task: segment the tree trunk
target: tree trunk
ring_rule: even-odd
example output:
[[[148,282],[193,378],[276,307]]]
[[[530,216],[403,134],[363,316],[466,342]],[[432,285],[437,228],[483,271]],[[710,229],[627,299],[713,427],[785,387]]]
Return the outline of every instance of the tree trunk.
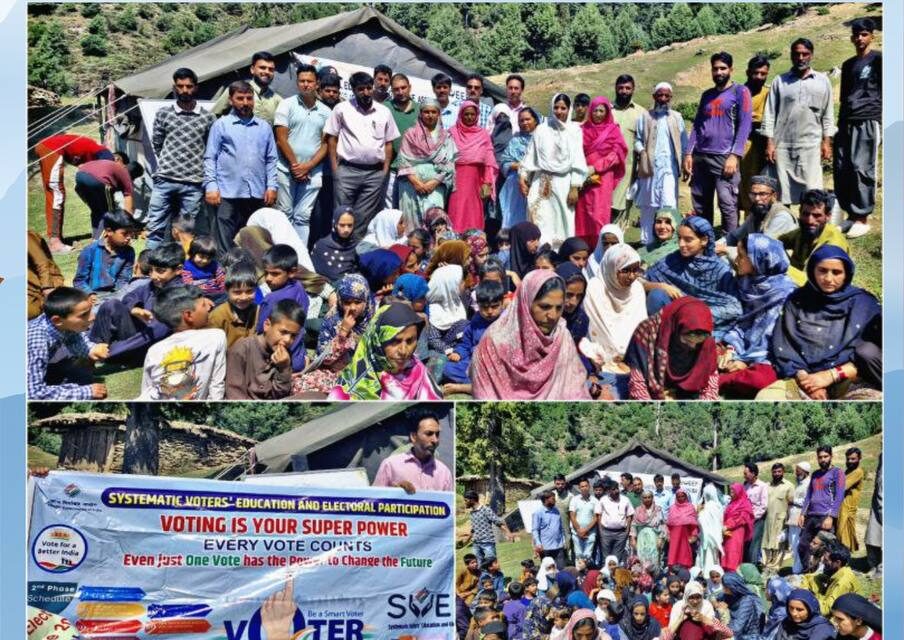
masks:
[[[128,404],[129,414],[127,418],[122,472],[130,474],[159,475],[159,460],[160,416],[159,405],[155,403],[142,403],[134,402]]]
[[[504,479],[505,470],[502,461],[502,445],[501,441],[502,435],[497,413],[493,411],[490,418],[487,422],[488,433],[487,434],[490,445],[489,467],[488,471],[489,479],[490,506],[493,512],[500,515],[504,512],[506,501]]]

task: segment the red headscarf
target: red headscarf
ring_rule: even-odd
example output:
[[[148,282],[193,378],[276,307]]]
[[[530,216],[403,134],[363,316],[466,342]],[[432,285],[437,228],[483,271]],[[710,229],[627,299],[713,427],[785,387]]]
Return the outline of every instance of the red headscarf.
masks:
[[[608,166],[614,166],[613,174],[616,181],[620,180],[625,174],[625,161],[628,150],[619,126],[615,121],[612,112],[612,106],[607,97],[598,96],[591,100],[588,110],[588,119],[581,125],[583,138],[583,146],[586,159],[588,165],[597,165],[611,154],[616,155],[617,163],[604,163]],[[599,105],[605,105],[607,110],[603,122],[596,124],[592,121],[592,113]]]
[[[732,500],[725,509],[723,516],[723,521],[729,528],[733,529],[741,526],[745,527],[744,541],[747,542],[753,539],[754,517],[753,508],[742,483],[733,483],[731,487]]]
[[[666,525],[670,527],[675,526],[696,525],[698,524],[696,507],[690,501],[687,492],[683,489],[679,489],[676,493],[676,501],[670,506]],[[687,499],[683,503],[677,501],[677,496],[683,494]]]
[[[479,111],[478,105],[472,101],[466,100],[460,104],[456,123],[451,131],[458,153],[456,162],[460,164],[482,164],[490,167],[498,174],[498,167],[493,150],[492,141],[488,132],[477,124],[468,126],[463,123],[463,113],[469,107]]]

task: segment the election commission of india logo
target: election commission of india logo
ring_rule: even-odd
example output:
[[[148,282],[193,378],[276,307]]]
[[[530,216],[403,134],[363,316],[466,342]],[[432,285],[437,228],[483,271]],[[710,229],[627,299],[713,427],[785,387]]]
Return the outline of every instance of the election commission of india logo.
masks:
[[[45,571],[52,573],[65,573],[73,570],[79,566],[86,556],[88,546],[84,535],[75,528],[65,525],[50,525],[42,530],[36,537],[32,546],[32,557],[36,565]]]

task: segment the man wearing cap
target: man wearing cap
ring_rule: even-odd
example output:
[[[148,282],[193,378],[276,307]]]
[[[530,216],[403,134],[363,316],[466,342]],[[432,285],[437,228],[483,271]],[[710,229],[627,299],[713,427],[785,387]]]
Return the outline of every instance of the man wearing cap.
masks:
[[[717,242],[715,246],[716,252],[721,255],[728,255],[733,259],[736,254],[736,248],[738,241],[752,233],[761,233],[777,239],[781,235],[794,231],[798,225],[796,219],[789,209],[777,199],[778,182],[775,178],[765,175],[757,175],[750,178],[750,189],[748,193],[751,203],[748,214],[743,223]]]
[[[795,466],[795,474],[797,482],[793,492],[792,499],[788,514],[788,546],[792,554],[792,573],[798,574],[804,571],[797,548],[801,529],[798,523],[803,503],[807,493],[810,481],[811,464],[803,460]]]
[[[469,514],[471,525],[470,537],[473,547],[473,551],[479,566],[482,566],[487,559],[497,557],[494,525],[500,527],[507,539],[512,540],[513,535],[504,522],[488,505],[479,505],[479,494],[474,490],[467,490],[464,494],[464,502]]]

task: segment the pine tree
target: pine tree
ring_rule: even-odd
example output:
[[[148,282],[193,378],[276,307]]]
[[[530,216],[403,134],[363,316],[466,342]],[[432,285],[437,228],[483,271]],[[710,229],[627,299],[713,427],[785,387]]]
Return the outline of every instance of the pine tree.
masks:
[[[723,27],[718,17],[709,5],[704,5],[697,13],[695,18],[700,35],[714,35],[722,32]]]
[[[521,9],[519,5],[513,4],[493,5],[496,9],[495,22],[489,30],[481,34],[478,40],[477,69],[483,73],[493,73],[511,70],[517,70],[523,67],[524,57],[528,50],[527,37],[527,29],[521,19]]]
[[[615,58],[618,53],[617,42],[606,19],[600,12],[596,4],[587,3],[574,16],[569,30],[575,53],[575,63],[595,63]]]

